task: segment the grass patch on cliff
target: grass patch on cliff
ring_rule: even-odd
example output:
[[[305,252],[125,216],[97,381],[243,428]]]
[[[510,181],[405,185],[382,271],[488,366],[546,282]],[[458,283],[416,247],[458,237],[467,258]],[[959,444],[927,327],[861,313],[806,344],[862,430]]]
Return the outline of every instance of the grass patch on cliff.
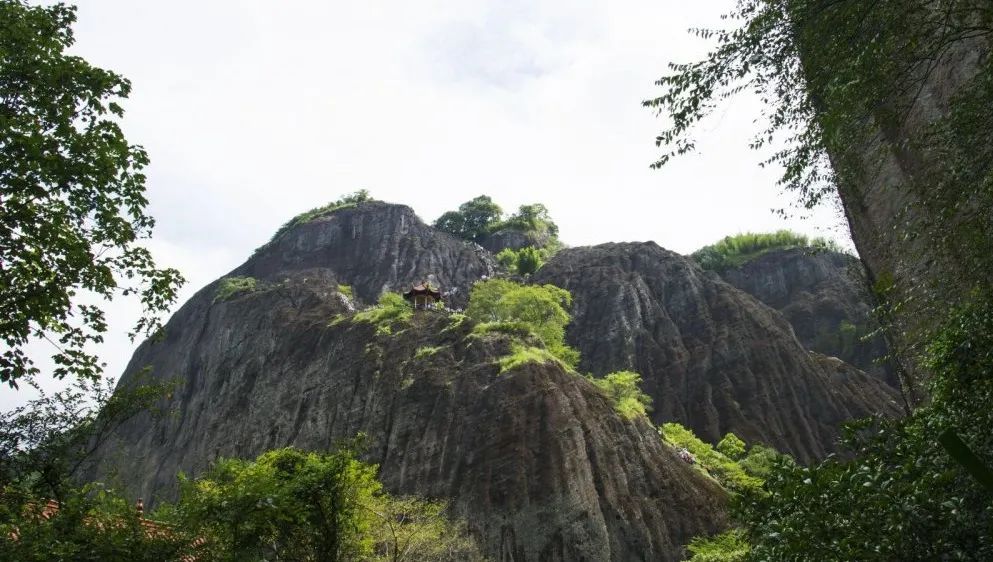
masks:
[[[615,408],[623,417],[629,419],[641,416],[646,416],[652,402],[651,398],[640,389],[641,375],[630,371],[620,371],[611,373],[602,378],[594,378],[590,381],[609,397]]]
[[[503,373],[523,365],[531,363],[544,364],[557,364],[567,371],[574,372],[572,367],[567,364],[548,350],[538,347],[524,345],[515,343],[511,348],[511,353],[499,359],[500,373]]]
[[[213,302],[224,302],[238,295],[255,291],[258,287],[258,281],[252,277],[245,277],[235,276],[223,278],[218,285],[214,297]]]
[[[742,265],[770,251],[797,248],[802,248],[842,252],[841,248],[833,241],[822,238],[810,238],[804,235],[787,230],[781,230],[771,233],[745,233],[726,237],[714,244],[706,246],[692,253],[691,257],[705,269],[720,272]]]
[[[665,423],[660,428],[660,433],[665,442],[674,447],[686,449],[694,457],[696,462],[708,475],[712,477],[726,489],[733,492],[752,491],[761,490],[764,481],[763,475],[768,473],[769,466],[782,456],[773,449],[756,444],[747,453],[742,441],[732,434],[726,435],[717,448],[701,440],[689,429],[678,423]],[[721,452],[721,449],[736,454],[739,458],[733,458]],[[736,447],[737,443],[742,443],[741,447]]]
[[[420,359],[432,356],[442,350],[444,348],[441,346],[422,346],[416,350],[414,355],[414,359]]]
[[[411,305],[405,301],[399,293],[386,292],[379,299],[378,304],[355,314],[352,318],[357,322],[365,322],[373,324],[377,327],[376,335],[389,335],[393,333],[393,328],[397,325],[409,322],[414,313]]]

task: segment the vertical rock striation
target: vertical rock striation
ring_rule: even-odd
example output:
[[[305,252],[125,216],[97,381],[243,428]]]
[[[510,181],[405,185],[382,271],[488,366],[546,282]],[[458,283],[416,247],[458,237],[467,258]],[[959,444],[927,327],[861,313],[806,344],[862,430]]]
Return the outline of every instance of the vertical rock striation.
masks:
[[[556,284],[573,292],[574,319],[568,330],[568,341],[583,353],[581,368],[598,376],[626,368],[643,374],[643,389],[654,399],[653,421],[678,421],[713,443],[730,431],[749,441],[765,442],[806,462],[835,451],[840,428],[844,421],[877,413],[897,413],[895,390],[860,371],[849,372],[845,386],[834,384],[837,379],[801,346],[783,315],[701,269],[688,258],[663,249],[651,242],[612,244],[562,250],[536,274],[535,282]]]

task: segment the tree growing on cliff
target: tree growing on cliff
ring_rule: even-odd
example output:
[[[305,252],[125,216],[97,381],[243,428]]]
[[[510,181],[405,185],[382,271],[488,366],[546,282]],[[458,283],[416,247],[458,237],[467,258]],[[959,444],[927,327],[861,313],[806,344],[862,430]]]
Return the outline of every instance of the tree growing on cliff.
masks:
[[[491,227],[501,219],[503,211],[489,196],[481,195],[460,205],[457,211],[450,211],[445,213],[435,221],[434,227],[460,238],[477,242],[490,231]]]
[[[136,294],[145,310],[132,335],[153,333],[160,325],[160,316],[174,301],[183,277],[174,269],[158,269],[149,251],[137,243],[150,235],[154,222],[144,211],[146,205],[144,168],[149,160],[143,148],[128,143],[117,122],[124,115],[119,101],[129,95],[131,86],[127,79],[63,52],[74,43],[71,26],[75,20],[75,8],[59,5],[34,7],[21,0],[1,0],[0,5],[0,245],[0,338],[7,347],[0,356],[0,380],[16,387],[17,381],[39,372],[24,349],[32,340],[43,339],[52,343],[56,377],[73,376],[96,379],[103,366],[86,347],[101,340],[107,328],[103,310],[81,298],[88,293],[105,299]]]

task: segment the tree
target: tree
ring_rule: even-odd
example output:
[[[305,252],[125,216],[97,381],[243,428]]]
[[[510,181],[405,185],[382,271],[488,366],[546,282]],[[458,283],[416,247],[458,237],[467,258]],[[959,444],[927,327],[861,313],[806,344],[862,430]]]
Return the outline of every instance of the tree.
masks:
[[[321,454],[286,448],[266,452],[254,461],[222,458],[203,476],[195,480],[180,477],[181,498],[176,506],[167,506],[156,515],[177,522],[180,527],[196,529],[209,541],[214,560],[243,560],[284,559],[326,561],[351,560],[372,554],[371,520],[363,507],[372,503],[382,487],[375,478],[376,467],[359,462],[348,448],[331,453]]]
[[[472,288],[466,314],[479,322],[488,323],[505,323],[523,326],[544,343],[546,349],[570,366],[575,366],[579,359],[578,352],[565,344],[565,327],[571,319],[567,309],[571,304],[571,294],[564,289],[548,284],[539,286],[533,285],[522,285],[501,279],[491,279],[486,281],[476,283]]]
[[[740,461],[745,454],[746,450],[746,444],[734,434],[729,432],[720,440],[716,446],[716,450],[722,454],[733,460]]]
[[[384,494],[379,502],[369,507],[369,511],[374,515],[373,530],[375,538],[377,559],[386,562],[418,561],[429,562],[467,562],[483,560],[476,544],[468,534],[464,524],[459,521],[451,521],[444,515],[448,507],[444,502],[430,501],[414,496],[392,497]]]
[[[502,209],[488,196],[482,195],[460,205],[458,211],[450,211],[445,213],[435,221],[434,226],[439,229],[466,240],[478,241],[489,232],[492,226],[500,221],[502,214]]]
[[[613,403],[615,408],[623,415],[628,418],[647,415],[647,411],[652,403],[652,399],[640,389],[641,378],[640,374],[629,371],[619,371],[607,374],[604,378],[591,379],[595,385],[606,393]]]
[[[128,143],[116,121],[124,115],[118,102],[129,95],[131,86],[127,79],[63,52],[74,43],[71,26],[75,20],[75,9],[59,4],[47,7],[32,7],[22,0],[0,0],[0,312],[0,337],[7,348],[0,356],[0,380],[16,387],[17,381],[38,373],[24,346],[34,339],[46,339],[54,344],[55,377],[97,378],[103,367],[86,346],[100,342],[107,328],[101,307],[84,303],[82,296],[89,293],[108,300],[116,295],[138,295],[144,311],[131,336],[154,333],[160,326],[160,316],[176,299],[176,292],[183,279],[175,269],[158,269],[149,251],[137,243],[150,235],[155,221],[146,214],[145,177],[142,172],[149,159],[142,147]]]
[[[548,210],[546,206],[540,203],[521,205],[516,213],[510,216],[505,222],[500,225],[501,228],[512,228],[524,231],[546,233],[552,238],[558,237],[558,227],[551,218]]]
[[[534,273],[543,265],[544,261],[541,252],[532,246],[528,246],[519,250],[516,264],[517,272],[523,275],[529,275]]]

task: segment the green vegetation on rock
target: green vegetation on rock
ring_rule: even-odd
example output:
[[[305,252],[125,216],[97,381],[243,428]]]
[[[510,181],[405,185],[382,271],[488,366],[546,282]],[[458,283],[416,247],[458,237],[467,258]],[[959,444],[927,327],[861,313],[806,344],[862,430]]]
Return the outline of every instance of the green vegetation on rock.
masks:
[[[213,302],[224,302],[238,295],[255,291],[258,285],[258,281],[252,277],[246,277],[235,276],[222,278],[218,284]]]
[[[500,279],[492,279],[476,283],[472,288],[466,314],[481,324],[476,329],[480,331],[497,330],[527,331],[543,343],[548,352],[572,368],[579,363],[579,353],[565,343],[565,327],[571,319],[567,309],[571,304],[571,296],[568,291],[552,285],[523,285]]]
[[[551,218],[547,208],[539,203],[520,206],[517,212],[504,219],[502,209],[488,196],[482,195],[460,205],[457,211],[446,212],[434,222],[434,227],[460,238],[476,242],[482,241],[487,235],[500,230],[514,230],[533,235],[537,239],[547,240],[546,247],[557,247],[558,227]]]
[[[390,335],[395,326],[409,322],[413,314],[413,308],[399,293],[387,292],[381,295],[377,305],[368,308],[355,314],[352,319],[357,322],[365,322],[373,324],[377,327],[377,334],[384,335]]]
[[[632,418],[640,416],[646,416],[652,402],[652,398],[640,390],[641,374],[629,371],[620,371],[607,374],[605,377],[591,379],[594,384],[608,395],[617,411],[627,418]]]
[[[664,440],[673,446],[685,449],[693,456],[698,464],[727,490],[737,493],[760,490],[764,482],[757,472],[765,471],[758,460],[766,458],[768,448],[757,445],[752,448],[758,447],[757,456],[749,465],[748,471],[743,463],[722,453],[709,444],[696,437],[691,430],[677,423],[664,423],[659,429]],[[725,445],[739,439],[731,433],[722,440]],[[777,454],[777,461],[787,462],[788,457]]]
[[[337,284],[337,291],[351,300],[354,299],[354,295],[352,287],[350,285],[342,284]]]
[[[529,246],[516,250],[509,248],[505,248],[499,252],[496,256],[497,261],[511,273],[523,275],[530,275],[536,272],[547,260],[554,253],[547,248],[537,248],[533,246]]]
[[[342,209],[354,207],[361,203],[373,200],[367,190],[362,189],[357,191],[343,196],[339,199],[320,207],[316,207],[300,214],[294,217],[285,223],[277,230],[266,244],[256,250],[256,253],[274,243],[284,234],[297,226],[328,215],[334,212]]]
[[[530,346],[514,343],[511,348],[511,353],[499,359],[500,371],[502,373],[507,371],[529,363],[548,364],[548,363],[557,364],[567,371],[573,372],[573,367],[565,362],[560,358],[546,349],[538,347]]]
[[[803,248],[841,252],[840,248],[832,241],[821,238],[809,238],[803,235],[786,230],[781,230],[773,233],[745,233],[727,237],[714,244],[706,246],[693,253],[691,257],[705,269],[721,272],[734,267],[738,267],[770,251],[797,248]]]

